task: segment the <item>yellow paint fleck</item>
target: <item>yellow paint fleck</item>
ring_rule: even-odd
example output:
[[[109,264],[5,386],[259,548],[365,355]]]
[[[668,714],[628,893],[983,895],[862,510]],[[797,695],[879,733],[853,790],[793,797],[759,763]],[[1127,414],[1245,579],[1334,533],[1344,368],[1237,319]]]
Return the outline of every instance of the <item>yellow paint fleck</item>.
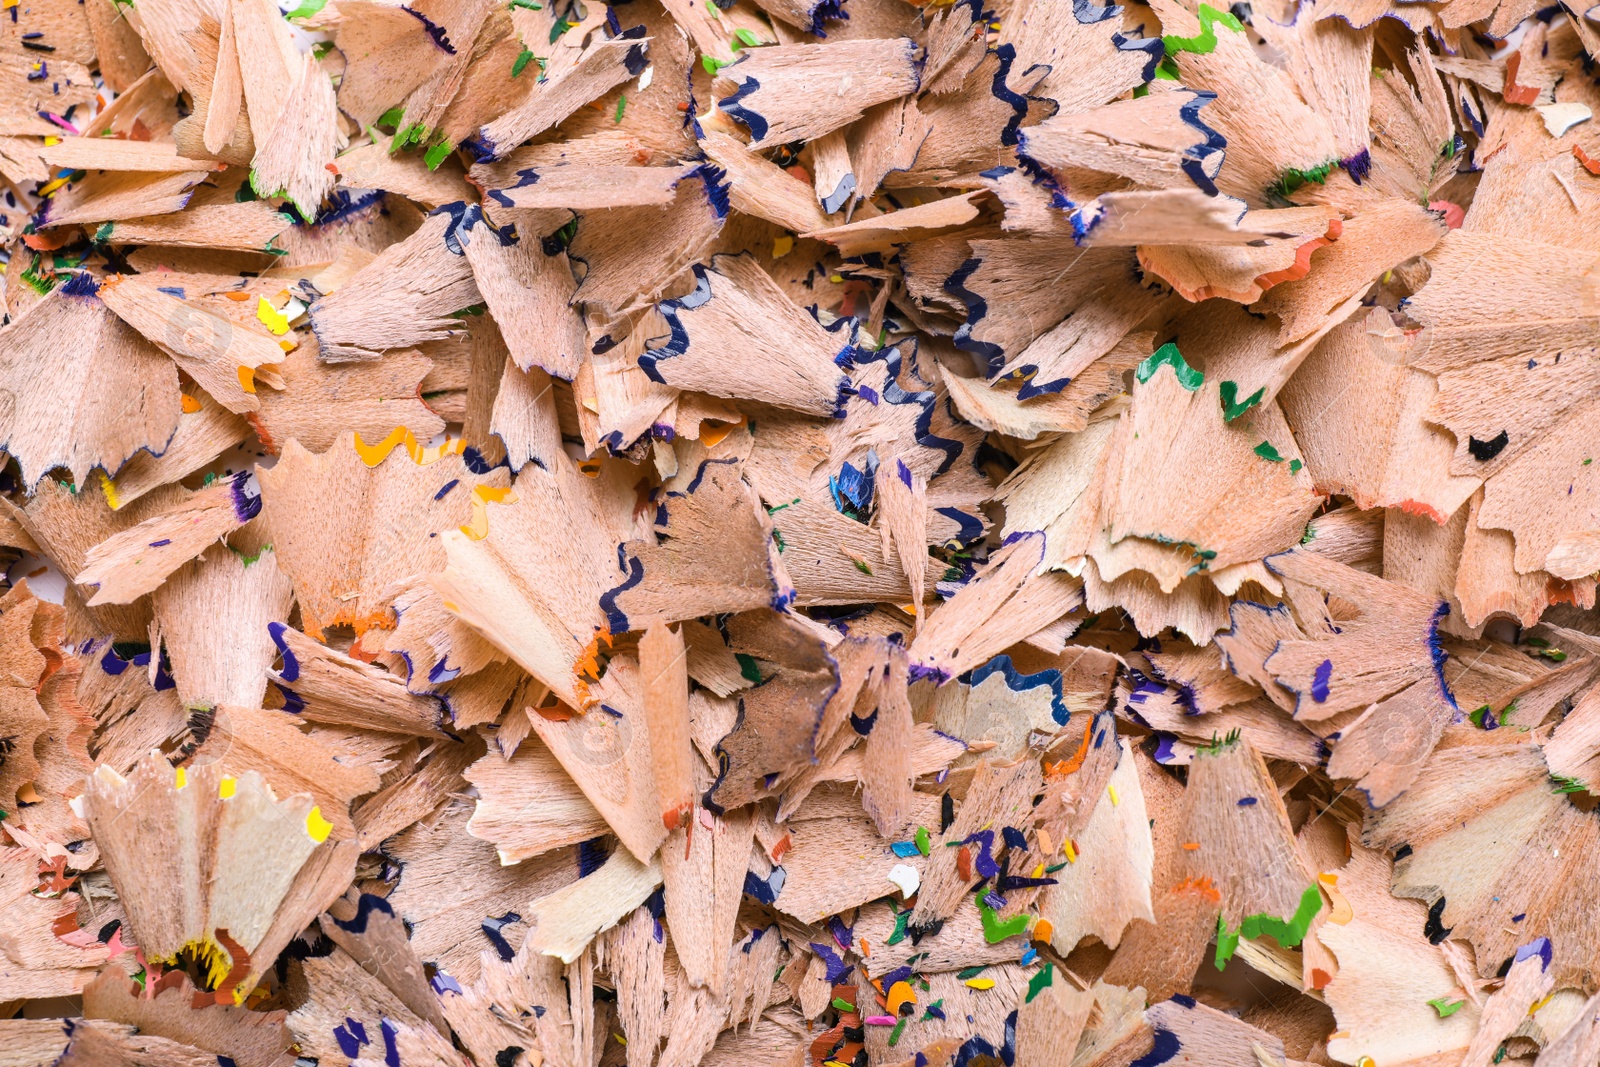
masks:
[[[410,429],[403,426],[397,426],[379,443],[368,445],[357,432],[354,438],[354,446],[359,456],[368,467],[375,467],[382,463],[396,447],[403,447],[414,463],[420,466],[426,466],[449,454],[461,454],[465,449],[464,438],[449,439],[437,447],[426,447],[420,444]]]
[[[307,814],[306,821],[306,831],[313,841],[320,843],[326,841],[332,829],[332,824],[321,816],[320,806],[313,806]]]
[[[234,796],[236,792],[236,779],[229,776],[224,776],[220,779],[219,786],[219,797],[222,799],[228,799]]]
[[[113,481],[101,472],[101,487],[110,508],[114,511],[119,509],[121,505],[120,498]]]
[[[259,298],[256,314],[257,319],[267,326],[268,330],[276,336],[280,336],[288,332],[289,324],[287,317],[270,303],[266,298]]]
[[[992,978],[980,978],[968,979],[964,985],[977,990],[987,990],[993,988],[996,983]]]
[[[789,253],[794,248],[794,241],[793,237],[785,235],[774,239],[773,255],[774,259],[781,258]]]
[[[499,488],[480,485],[474,488],[471,498],[471,518],[468,524],[459,527],[462,533],[471,540],[481,540],[486,537],[489,530],[487,504],[492,503],[508,504],[516,501],[509,488]]]
[[[184,767],[180,766],[175,769],[175,789],[180,790],[185,788],[187,784],[186,771]]]

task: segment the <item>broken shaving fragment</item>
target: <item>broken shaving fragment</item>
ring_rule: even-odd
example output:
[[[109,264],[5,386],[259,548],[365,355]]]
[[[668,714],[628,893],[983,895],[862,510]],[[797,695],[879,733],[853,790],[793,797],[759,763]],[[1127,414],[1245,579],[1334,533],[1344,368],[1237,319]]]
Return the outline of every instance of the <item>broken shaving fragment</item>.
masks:
[[[645,350],[638,365],[656,382],[724,397],[752,399],[827,418],[841,411],[848,382],[840,368],[852,352],[850,325],[844,324],[842,337],[822,327],[812,316],[794,305],[752,256],[715,256],[710,267],[695,265],[696,289],[688,296],[663,302],[658,307],[672,332],[665,344]],[[741,353],[737,364],[725,358],[729,351]]]

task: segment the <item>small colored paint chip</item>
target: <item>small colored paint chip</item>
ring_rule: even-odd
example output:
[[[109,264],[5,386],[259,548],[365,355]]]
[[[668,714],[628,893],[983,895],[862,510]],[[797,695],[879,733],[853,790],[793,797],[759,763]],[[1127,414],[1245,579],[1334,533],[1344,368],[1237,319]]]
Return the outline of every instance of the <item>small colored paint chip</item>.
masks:
[[[1440,1019],[1449,1018],[1461,1009],[1467,1003],[1464,999],[1451,1002],[1449,997],[1440,997],[1428,1001],[1429,1006],[1433,1007]]]

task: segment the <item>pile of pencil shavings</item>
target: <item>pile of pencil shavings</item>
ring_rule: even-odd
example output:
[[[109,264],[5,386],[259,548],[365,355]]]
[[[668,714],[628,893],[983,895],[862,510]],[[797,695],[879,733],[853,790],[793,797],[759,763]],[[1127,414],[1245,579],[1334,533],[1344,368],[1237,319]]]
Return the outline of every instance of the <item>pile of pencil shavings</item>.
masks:
[[[1267,0],[1232,5],[1066,0],[428,0],[9,0],[0,12],[0,226],[6,242],[0,372],[0,1063],[22,1067],[1490,1067],[1595,1067],[1600,1054],[1600,234],[1600,9],[1507,0]]]

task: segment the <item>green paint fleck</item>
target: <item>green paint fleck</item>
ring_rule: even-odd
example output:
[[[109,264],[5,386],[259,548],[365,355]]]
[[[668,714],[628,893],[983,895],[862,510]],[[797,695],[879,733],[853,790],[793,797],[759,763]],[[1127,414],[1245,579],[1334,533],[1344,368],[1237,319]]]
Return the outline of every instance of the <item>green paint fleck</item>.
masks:
[[[857,559],[853,559],[854,566],[863,574],[872,575],[873,571],[865,561]]]
[[[1492,710],[1490,704],[1484,704],[1468,714],[1468,719],[1475,726],[1480,729],[1484,729],[1484,719]]]
[[[964,982],[978,976],[986,969],[986,965],[979,965],[962,969],[957,974],[958,980]]]
[[[1216,756],[1235,745],[1240,740],[1241,731],[1238,727],[1223,735],[1218,735],[1214,730],[1212,739],[1209,743],[1203,744],[1197,748],[1197,753]]]
[[[1306,184],[1323,184],[1328,176],[1338,165],[1338,160],[1331,160],[1312,167],[1303,169],[1287,168],[1281,174],[1277,182],[1269,191],[1281,198],[1286,198]]]
[[[1439,1018],[1449,1018],[1467,1003],[1464,999],[1452,1002],[1445,996],[1427,1001],[1428,1005],[1434,1008]]]
[[[429,170],[436,170],[441,163],[452,153],[453,145],[446,141],[439,143],[428,149],[424,156],[424,160]]]
[[[1290,460],[1289,469],[1292,474],[1296,474],[1302,469],[1304,465],[1301,460],[1297,459]]]
[[[895,930],[887,940],[887,944],[892,946],[902,942],[907,936],[907,930],[909,919],[912,913],[912,909],[908,908],[896,914]]]
[[[1231,422],[1262,401],[1264,397],[1264,386],[1241,402],[1237,399],[1238,387],[1236,382],[1224,380],[1220,385],[1220,394],[1225,422]]]
[[[625,110],[627,101],[626,94],[620,95],[614,118],[615,123],[621,123]]]
[[[97,244],[102,244],[108,241],[113,231],[114,225],[112,222],[106,222],[98,228],[93,238],[93,242]]]
[[[832,1007],[842,1012],[855,1012],[855,1005],[839,997],[834,997],[831,1002]]]
[[[40,271],[41,256],[35,254],[29,267],[23,270],[21,276],[24,282],[40,296],[46,295],[54,289],[61,279],[47,269]]]
[[[512,9],[520,8],[528,10],[543,10],[543,5],[532,0],[511,0],[509,7]]]
[[[935,1018],[932,1013],[932,1010],[942,1008],[943,998],[940,998],[928,1004],[923,1015],[919,1021],[925,1022]]]
[[[759,47],[763,42],[756,36],[754,32],[747,28],[740,28],[734,31],[734,36],[737,43],[749,47]]]
[[[1254,448],[1253,452],[1258,456],[1271,462],[1278,463],[1283,462],[1283,457],[1279,454],[1274,446],[1269,442],[1263,441]]]
[[[397,131],[392,140],[389,149],[391,154],[423,144],[429,136],[429,131],[425,124],[419,122]]]
[[[390,109],[377,119],[374,125],[380,127],[387,126],[392,128],[396,128],[403,117],[404,111],[402,107],[397,106]]]
[[[1238,932],[1229,932],[1224,918],[1219,915],[1216,941],[1215,966],[1219,971],[1223,970],[1235,951],[1241,937],[1253,940],[1262,936],[1271,936],[1282,948],[1292,948],[1302,944],[1311,923],[1322,908],[1322,897],[1315,883],[1304,891],[1294,915],[1286,920],[1267,914],[1257,914],[1245,917]]]
[[[777,546],[780,553],[786,551],[786,544],[782,536],[780,531],[774,528],[773,533],[773,539]]]
[[[919,826],[914,837],[914,841],[920,854],[925,857],[929,855],[931,851],[929,830],[923,826]]]
[[[908,1022],[908,1018],[900,1018],[892,1029],[887,1043],[891,1047],[896,1046]]]
[[[292,11],[286,13],[285,17],[289,19],[301,19],[308,18],[320,12],[325,6],[327,0],[304,0]]]
[[[320,61],[325,58],[335,47],[333,42],[329,41],[319,41],[313,45],[311,51],[314,59]]]
[[[1553,784],[1552,792],[1558,794],[1574,794],[1588,791],[1586,784],[1580,779],[1567,776],[1551,775],[1550,779]]]
[[[735,657],[740,666],[741,677],[755,685],[760,685],[763,680],[757,660],[753,657],[744,653],[735,653]]]
[[[980,903],[979,907],[985,939],[991,945],[1023,933],[1028,928],[1030,916],[1026,913],[1018,914],[1007,920],[1000,920],[992,907]]]
[[[1243,33],[1243,28],[1238,18],[1229,12],[1219,10],[1208,4],[1201,3],[1198,12],[1200,31],[1197,35],[1187,38],[1169,34],[1162,38],[1165,54],[1170,57],[1182,52],[1191,52],[1198,55],[1211,54],[1219,42],[1214,28],[1218,23],[1237,33]]]
[[[1184,359],[1175,343],[1169,342],[1160,347],[1150,356],[1140,363],[1136,369],[1136,378],[1141,384],[1148,383],[1161,366],[1170,366],[1182,387],[1191,392],[1198,390],[1204,380],[1203,373],[1189,366]]]
[[[715,76],[721,68],[730,64],[733,60],[723,61],[708,55],[702,55],[702,65],[708,74]]]
[[[554,44],[572,25],[565,16],[560,16],[556,21],[552,27],[549,38],[549,43]]]
[[[242,564],[247,567],[259,561],[264,553],[274,550],[272,543],[267,543],[251,555],[247,555],[231,546],[228,546],[239,558]]]
[[[514,62],[512,69],[512,77],[515,78],[521,74],[529,62],[535,58],[531,50],[524,48],[520,53]]]
[[[1038,994],[1053,984],[1053,964],[1047,961],[1045,966],[1030,978],[1025,1003],[1030,1003]]]

